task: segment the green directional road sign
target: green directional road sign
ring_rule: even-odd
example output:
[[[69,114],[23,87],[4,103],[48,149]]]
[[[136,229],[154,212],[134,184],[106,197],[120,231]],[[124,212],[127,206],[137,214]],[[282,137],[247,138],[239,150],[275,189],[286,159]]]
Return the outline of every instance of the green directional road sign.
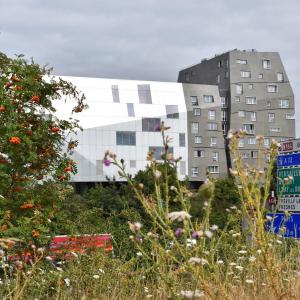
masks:
[[[277,179],[278,185],[278,195],[282,196],[293,195],[300,195],[300,167],[295,167],[297,168],[292,168],[278,169],[277,173],[278,181]],[[291,180],[289,180],[287,184],[284,183],[284,179],[289,177],[290,175]]]

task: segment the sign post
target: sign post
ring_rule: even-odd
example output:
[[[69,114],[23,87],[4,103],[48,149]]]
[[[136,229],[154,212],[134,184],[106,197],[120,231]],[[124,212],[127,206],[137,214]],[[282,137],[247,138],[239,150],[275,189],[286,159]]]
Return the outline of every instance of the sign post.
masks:
[[[277,210],[280,212],[267,214],[273,218],[273,220],[268,222],[267,226],[269,230],[277,234],[278,233],[282,234],[281,228],[285,228],[283,235],[290,238],[300,238],[300,139],[292,140],[282,142],[277,159],[277,187],[278,197]],[[288,212],[287,216],[284,212]]]

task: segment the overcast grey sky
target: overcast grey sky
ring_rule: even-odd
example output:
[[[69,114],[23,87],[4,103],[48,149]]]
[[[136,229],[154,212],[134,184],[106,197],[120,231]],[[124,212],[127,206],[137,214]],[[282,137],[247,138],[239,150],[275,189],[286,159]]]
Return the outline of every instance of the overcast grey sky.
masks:
[[[33,58],[40,64],[48,64],[54,68],[54,73],[62,75],[172,81],[176,81],[179,70],[200,60],[231,49],[256,49],[260,51],[279,51],[294,91],[296,102],[300,94],[300,0],[205,0],[44,0],[0,0],[0,51],[10,55],[21,53]],[[296,103],[296,118],[300,119],[300,108]],[[300,122],[297,122],[297,136],[300,137]]]

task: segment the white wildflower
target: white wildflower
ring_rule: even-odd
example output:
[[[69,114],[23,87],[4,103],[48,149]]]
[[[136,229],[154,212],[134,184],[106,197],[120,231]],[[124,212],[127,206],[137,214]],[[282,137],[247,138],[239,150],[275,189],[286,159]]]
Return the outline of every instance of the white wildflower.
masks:
[[[255,282],[251,279],[246,279],[245,282],[249,284],[253,284]]]
[[[144,255],[140,252],[137,252],[136,255],[140,257]]]
[[[232,210],[236,210],[238,208],[235,206],[231,206],[230,209]]]
[[[212,238],[213,234],[212,231],[207,230],[204,232],[206,237],[208,238]]]
[[[103,269],[99,268],[98,271],[103,274],[105,273]]]
[[[69,278],[65,278],[64,281],[67,287],[71,286],[70,285],[70,279]]]
[[[256,259],[256,257],[254,256],[250,256],[249,258],[249,262],[254,262]]]
[[[147,297],[145,298],[150,298],[154,296],[150,294],[149,294],[145,296]]]
[[[224,264],[224,261],[222,260],[217,260],[217,264],[221,264],[219,265]]]
[[[226,208],[225,210],[226,212],[230,212],[230,209]]]
[[[135,223],[128,222],[130,230],[133,232],[137,232],[140,231],[140,230],[142,226],[142,224],[138,222],[133,222]]]
[[[282,244],[282,241],[278,240],[275,241],[279,244]]]
[[[97,275],[93,275],[94,280],[95,279],[99,279],[100,277],[100,276],[96,274]]]
[[[60,267],[56,267],[56,270],[62,272],[63,272],[63,269]]]
[[[158,179],[161,177],[162,173],[158,170],[157,169],[154,173],[155,178]]]
[[[168,213],[167,218],[171,220],[172,221],[182,221],[188,219],[192,218],[191,217],[191,215],[185,211],[178,211],[174,212]]]
[[[260,250],[259,248],[257,251],[258,254],[261,254],[262,252],[261,248]]]
[[[218,230],[218,226],[214,224],[215,225],[213,225],[209,228],[213,231],[214,231]]]
[[[187,290],[185,291],[181,291],[180,294],[183,298],[189,299],[193,299],[197,298],[204,297],[204,293],[203,292],[198,290],[193,291],[189,291]]]
[[[241,271],[243,270],[243,267],[238,265],[234,267],[238,270]]]
[[[241,250],[237,252],[240,254],[246,254],[248,252],[245,250]]]
[[[204,203],[205,208],[206,207],[208,206],[208,202],[206,200]]]
[[[191,257],[188,261],[188,263],[192,264],[196,265],[194,264],[199,264],[204,265],[208,264],[208,261],[206,259],[195,257]]]
[[[241,235],[240,233],[234,233],[233,232],[232,237],[237,237]]]
[[[230,265],[228,266],[236,266],[236,263],[232,262],[228,264]]]

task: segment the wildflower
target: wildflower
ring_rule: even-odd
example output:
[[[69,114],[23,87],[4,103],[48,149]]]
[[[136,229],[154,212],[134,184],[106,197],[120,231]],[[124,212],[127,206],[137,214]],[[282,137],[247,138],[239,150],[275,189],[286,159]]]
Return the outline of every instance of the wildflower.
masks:
[[[218,226],[214,224],[215,225],[213,225],[209,228],[213,231],[214,231],[218,230]]]
[[[236,176],[238,175],[238,171],[236,170],[232,170],[234,169],[229,168],[229,171],[231,175]]]
[[[56,267],[56,270],[62,272],[63,272],[63,269],[60,267]]]
[[[39,230],[32,230],[32,232],[31,233],[33,237],[38,237],[40,234]]]
[[[230,211],[227,207],[225,210],[226,212],[230,212]]]
[[[197,298],[204,297],[204,293],[203,292],[198,290],[193,291],[189,291],[187,290],[185,291],[181,291],[180,294],[183,298],[189,299],[193,299]]]
[[[281,146],[281,144],[274,139],[272,139],[271,142],[271,148],[280,148]]]
[[[133,232],[137,232],[140,231],[140,230],[142,226],[142,224],[138,222],[133,222],[135,223],[128,222],[130,230]]]
[[[264,175],[265,173],[265,171],[264,170],[260,170],[258,171],[259,175]]]
[[[181,221],[185,221],[183,220],[190,219],[191,217],[191,215],[185,211],[178,211],[174,212],[168,213],[167,218],[171,220],[172,221],[176,221],[176,220],[180,222]]]
[[[209,263],[208,262],[206,259],[196,257],[191,257],[188,261],[188,263],[195,265],[198,264],[204,265]]]
[[[105,158],[103,161],[103,164],[107,167],[109,167],[111,163],[111,161]]]
[[[209,238],[210,238],[214,235],[213,234],[211,231],[207,230],[204,232],[206,237]]]
[[[231,206],[230,209],[232,210],[236,210],[238,208],[235,206]]]
[[[248,252],[245,250],[241,250],[237,252],[240,254],[244,254]]]
[[[150,294],[149,294],[145,296],[147,297],[145,298],[150,298],[154,296]]]
[[[278,240],[276,240],[277,243],[281,245],[282,243],[282,241]]]
[[[159,170],[155,170],[154,175],[155,178],[158,179],[160,178],[162,174]]]
[[[249,258],[249,262],[254,262],[256,259],[256,257],[254,256],[250,256]]]
[[[175,232],[175,236],[178,237],[182,235],[184,231],[182,228],[177,228]]]
[[[257,135],[256,138],[256,140],[262,142],[264,140],[264,136],[262,135]]]
[[[241,271],[243,270],[243,267],[238,265],[234,267],[238,270]]]
[[[259,248],[257,251],[258,254],[261,254],[262,252],[261,248],[260,250]]]
[[[203,236],[204,232],[201,230],[197,231],[196,231],[192,233],[192,238],[196,239],[202,236]]]
[[[249,284],[253,284],[255,282],[251,279],[246,279],[245,282]]]
[[[93,275],[94,280],[95,279],[99,279],[101,277],[98,275]]]
[[[208,207],[208,202],[206,200],[204,203],[205,208],[206,207]]]
[[[233,232],[232,237],[237,237],[241,235],[240,233],[234,233]]]
[[[140,252],[137,252],[136,255],[140,257],[144,255]]]
[[[103,274],[105,274],[104,270],[100,268],[98,271]]]
[[[232,262],[233,263],[229,263],[229,266],[236,266],[236,263]]]
[[[232,131],[231,130],[228,132],[227,139],[231,140],[234,136]]]
[[[177,188],[176,187],[172,185],[170,188],[170,190],[175,191],[177,191]]]
[[[70,279],[69,278],[65,278],[64,281],[67,287],[71,286],[70,285]]]
[[[222,260],[217,260],[217,264],[221,264],[220,265],[224,264],[224,261]]]
[[[16,145],[21,143],[21,139],[18,137],[11,137],[9,140],[10,143],[12,144],[16,144]]]

